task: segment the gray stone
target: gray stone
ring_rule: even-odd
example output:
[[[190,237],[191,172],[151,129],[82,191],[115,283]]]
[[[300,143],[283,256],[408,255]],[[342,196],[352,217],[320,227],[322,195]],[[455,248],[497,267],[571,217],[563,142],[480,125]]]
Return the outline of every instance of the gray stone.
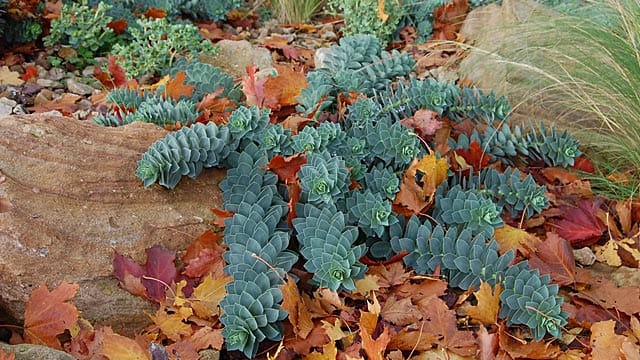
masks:
[[[314,62],[316,69],[327,67],[326,66],[327,55],[330,53],[330,48],[319,48],[315,51],[314,58]]]
[[[208,349],[207,350],[203,350],[199,352],[199,360],[219,360],[220,358],[220,351],[216,350]]]
[[[66,82],[67,90],[72,93],[74,94],[81,95],[88,95],[92,94],[95,89],[91,86],[83,83],[73,78],[69,78]]]
[[[44,346],[31,344],[25,344],[11,345],[4,343],[0,343],[0,348],[9,354],[15,354],[15,360],[74,360],[74,357],[69,354],[68,353]]]
[[[89,77],[89,78],[93,77],[94,71],[95,66],[91,65],[83,69],[81,74],[82,74],[83,77]]]
[[[43,87],[52,88],[60,88],[64,86],[59,82],[54,80],[53,80],[45,78],[41,78],[37,79],[36,84]]]
[[[18,105],[16,101],[5,97],[1,97],[0,100],[0,104],[12,107],[12,108]]]
[[[587,247],[583,247],[583,248],[573,250],[574,257],[577,263],[584,266],[589,266],[594,264],[596,260],[596,257],[591,248]]]
[[[36,96],[34,100],[34,105],[37,105],[49,102],[50,101],[54,98],[55,94],[54,92],[47,88],[43,88]]]
[[[65,281],[80,284],[80,289],[74,300],[83,317],[95,325],[111,325],[116,332],[135,333],[151,322],[147,314],[154,312],[153,304],[120,289],[112,273],[114,251],[144,263],[146,248],[159,244],[171,251],[182,251],[204,231],[213,217],[209,209],[223,206],[218,184],[224,177],[224,170],[207,169],[195,180],[184,178],[176,189],[168,190],[157,185],[145,189],[135,174],[137,162],[152,143],[166,135],[166,130],[152,124],[138,123],[114,128],[97,126],[88,121],[77,121],[67,118],[33,114],[0,118],[0,169],[6,180],[0,184],[0,197],[10,204],[8,210],[0,213],[0,323],[21,323],[29,294],[43,282],[51,289]]]
[[[12,106],[5,104],[4,104],[0,102],[0,116],[4,116],[12,114],[13,108]],[[0,98],[0,99],[4,99],[5,98]]]
[[[57,81],[61,80],[67,76],[67,74],[63,69],[59,68],[51,68],[48,72],[47,78],[51,80]]]
[[[238,41],[228,40],[222,40],[215,44],[219,47],[219,51],[213,55],[201,54],[200,61],[219,67],[231,76],[235,78],[239,78],[247,75],[246,70],[247,65],[255,64],[261,70],[273,68],[271,55],[270,51],[265,48],[255,47],[245,40]]]

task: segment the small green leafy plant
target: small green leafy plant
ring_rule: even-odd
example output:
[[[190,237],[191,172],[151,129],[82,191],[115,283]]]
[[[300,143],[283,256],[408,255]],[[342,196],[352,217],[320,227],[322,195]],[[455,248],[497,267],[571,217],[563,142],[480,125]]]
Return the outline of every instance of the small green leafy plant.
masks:
[[[344,34],[348,36],[362,34],[371,35],[377,38],[381,43],[385,44],[390,41],[400,22],[404,14],[404,9],[399,0],[384,0],[384,12],[388,17],[383,20],[379,15],[378,0],[329,0],[329,5],[340,12],[345,20]]]

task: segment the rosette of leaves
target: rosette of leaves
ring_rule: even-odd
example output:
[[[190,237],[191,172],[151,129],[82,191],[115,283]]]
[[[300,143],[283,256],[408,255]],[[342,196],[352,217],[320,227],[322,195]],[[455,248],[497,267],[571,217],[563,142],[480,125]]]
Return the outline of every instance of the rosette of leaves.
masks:
[[[297,213],[299,217],[293,219],[293,225],[297,233],[297,238],[300,245],[300,252],[306,260],[304,266],[306,270],[313,274],[312,282],[320,286],[336,291],[340,289],[351,291],[355,289],[355,280],[363,278],[366,271],[366,266],[358,261],[366,252],[365,244],[355,245],[358,235],[357,227],[346,226],[344,214],[336,209],[334,204],[330,203],[319,208],[309,204],[300,204]]]
[[[209,20],[216,22],[226,19],[226,16],[229,11],[239,8],[243,5],[243,0],[175,0],[177,6],[181,11],[183,13],[195,19],[200,19]]]
[[[108,25],[113,19],[106,13],[111,9],[111,5],[104,2],[99,2],[95,8],[87,6],[86,0],[78,4],[74,3],[68,4],[64,4],[61,9],[60,17],[51,21],[50,34],[43,38],[45,45],[49,46],[57,44],[67,45],[75,49],[80,57],[85,61],[89,61],[93,62],[94,57],[109,52],[116,43],[118,39],[115,33]]]
[[[513,165],[515,157],[521,156],[529,156],[529,143],[526,137],[523,136],[521,128],[516,125],[512,127],[507,123],[503,123],[498,128],[491,126],[487,126],[485,132],[480,135],[475,128],[470,141],[478,139],[483,149],[488,152],[507,165]]]
[[[405,14],[401,19],[396,29],[395,37],[398,37],[398,31],[406,27],[413,27],[416,31],[418,36],[416,40],[418,43],[426,42],[433,32],[433,12],[438,8],[448,3],[450,0],[433,0],[429,1],[419,0],[409,0],[402,3]]]
[[[379,160],[383,162],[386,167],[391,167],[396,170],[401,169],[410,163],[415,156],[419,155],[421,150],[418,138],[410,133],[409,129],[397,122],[392,122],[388,119],[382,119],[374,125],[370,125],[366,135],[367,148],[369,152],[370,162],[374,164]]]
[[[234,143],[233,148],[237,147],[241,151],[250,143],[258,142],[257,138],[265,129],[269,123],[269,118],[270,110],[266,108],[261,109],[256,106],[247,107],[245,106],[241,106],[232,112],[228,120],[228,126],[231,138]]]
[[[339,156],[332,156],[326,152],[312,153],[307,156],[307,163],[301,166],[298,174],[302,191],[301,196],[302,201],[317,205],[330,204],[343,197],[349,186],[349,172],[346,167],[344,160]]]
[[[289,243],[289,231],[280,228],[280,224],[287,211],[286,204],[276,189],[277,175],[262,169],[267,162],[263,152],[254,144],[249,144],[244,151],[229,154],[236,166],[229,169],[227,177],[219,186],[223,191],[224,208],[235,213],[233,217],[225,219],[224,241],[229,249],[223,255],[226,262],[225,272],[234,277],[226,287],[227,293],[220,304],[223,311],[220,321],[224,324],[223,335],[229,350],[240,350],[249,358],[255,357],[260,342],[266,339],[277,341],[281,339],[283,332],[281,322],[288,314],[280,306],[282,299],[282,293],[278,287],[285,275],[297,260],[297,255],[287,250]]]
[[[174,188],[184,175],[194,178],[198,176],[203,169],[220,165],[221,161],[225,159],[231,149],[227,145],[229,141],[229,130],[225,127],[219,127],[214,123],[203,124],[197,123],[190,127],[185,127],[175,132],[170,133],[165,137],[155,142],[142,156],[138,162],[136,174],[144,182],[144,186],[148,187],[157,181],[161,185],[170,189]]]
[[[527,138],[529,155],[532,159],[541,160],[548,166],[558,166],[567,167],[573,165],[576,157],[582,154],[579,148],[579,142],[566,131],[560,132],[556,131],[553,127],[547,129],[542,122],[538,129],[534,128],[527,134]]]
[[[189,23],[180,23],[172,24],[165,18],[158,19],[137,19],[138,27],[130,27],[132,38],[127,44],[115,44],[112,49],[113,54],[119,57],[118,61],[129,77],[138,77],[148,72],[154,73],[160,73],[163,69],[170,68],[176,59],[182,56],[194,57],[201,52],[209,54],[215,53],[216,49],[210,41],[203,39],[197,27]]]
[[[522,324],[530,328],[533,336],[536,340],[540,340],[548,333],[556,337],[560,337],[563,326],[567,324],[567,314],[561,310],[562,298],[558,296],[558,284],[550,284],[550,275],[540,275],[538,271],[529,269],[528,262],[524,261],[511,267],[504,272],[502,284],[503,291],[500,295],[501,305],[499,316],[507,319],[507,325]]]
[[[152,123],[162,126],[172,126],[178,124],[183,126],[187,126],[193,123],[199,115],[192,100],[175,101],[171,99],[167,99],[157,96],[138,97],[143,100],[129,112],[122,115],[122,110],[118,109],[113,113],[107,114],[101,114],[93,118],[94,123],[104,126],[119,126],[128,124],[136,121]],[[131,101],[132,104],[137,101]]]
[[[400,182],[399,178],[393,171],[388,168],[377,166],[372,169],[364,175],[365,183],[365,188],[374,193],[380,193],[382,197],[389,200],[393,200],[396,194],[399,190]]]
[[[548,200],[545,195],[546,187],[537,185],[533,177],[529,174],[524,178],[520,171],[514,168],[508,168],[502,173],[492,168],[487,168],[463,181],[458,181],[464,189],[475,189],[490,197],[496,202],[498,206],[503,207],[510,211],[511,215],[514,216],[523,211],[526,219],[537,213],[539,213],[548,206]]]
[[[281,124],[273,124],[269,126],[261,133],[255,139],[258,144],[260,149],[266,151],[267,157],[271,158],[275,155],[280,154],[284,156],[289,156],[294,153],[291,136],[291,131],[288,129],[284,129]]]
[[[387,88],[394,79],[405,76],[411,71],[415,63],[411,56],[406,53],[400,53],[396,51],[388,52],[382,50],[380,43],[377,39],[369,35],[354,35],[341,38],[339,44],[331,46],[326,56],[326,61],[316,70],[308,74],[308,89],[301,90],[301,96],[297,98],[300,104],[296,109],[306,115],[313,113],[319,114],[320,110],[328,108],[333,102],[338,94],[354,91],[368,95],[373,95],[375,91],[380,91]]]
[[[501,274],[507,269],[514,258],[514,254],[510,251],[502,255],[498,255],[498,246],[494,238],[487,243],[488,237],[486,233],[480,233],[474,236],[471,230],[467,228],[450,227],[445,231],[444,227],[440,225],[433,227],[429,221],[422,223],[414,216],[408,221],[403,238],[396,237],[391,239],[391,246],[394,252],[409,252],[404,258],[405,264],[413,268],[417,273],[426,274],[432,274],[439,266],[441,272],[446,278],[450,286],[467,290],[471,286],[479,286],[481,281],[487,282],[492,286],[501,279]]]
[[[375,101],[371,98],[358,98],[355,102],[347,107],[347,114],[344,119],[345,129],[348,135],[357,138],[361,138],[366,136],[366,130],[380,119],[387,116],[383,112],[382,107]]]
[[[357,224],[360,229],[368,236],[374,236],[372,235],[382,236],[385,228],[397,222],[398,220],[391,210],[391,204],[388,200],[383,198],[380,193],[374,193],[369,189],[362,191],[354,191],[346,199],[346,207],[348,210],[349,219],[350,223]]]
[[[292,146],[295,153],[304,152],[309,153],[320,152],[322,149],[322,141],[318,133],[317,129],[312,126],[305,126],[302,130],[292,137]]]
[[[488,237],[494,233],[494,228],[502,226],[503,222],[500,216],[502,208],[480,191],[473,189],[465,190],[459,185],[455,185],[442,194],[443,186],[439,187],[436,195],[435,206],[433,215],[438,221],[450,226],[468,230],[474,235],[485,233]]]
[[[157,92],[154,92],[146,90],[142,88],[135,89],[131,88],[115,88],[108,93],[106,97],[106,102],[117,105],[120,107],[128,109],[134,109],[140,106],[143,102],[152,97],[158,97],[161,95]]]
[[[384,112],[388,113],[394,120],[398,121],[413,116],[417,110],[426,109],[436,111],[440,116],[450,107],[456,104],[460,95],[460,88],[452,82],[440,80],[431,77],[423,80],[419,80],[412,76],[407,82],[399,81],[395,89],[390,87],[384,91],[377,94],[375,98],[380,105]]]
[[[330,153],[335,155],[343,145],[346,138],[346,134],[343,130],[340,124],[328,121],[324,121],[317,128],[317,134],[320,140],[321,145],[321,149],[326,149]]]
[[[277,189],[276,185],[278,181],[277,176],[271,172],[267,172],[262,169],[268,162],[262,151],[256,145],[249,145],[244,151],[229,153],[229,163],[237,164],[233,167],[228,169],[226,178],[218,185],[223,192],[223,198],[225,209],[232,212],[238,212],[239,207],[244,203],[252,204],[257,203],[266,208],[273,205],[274,199],[266,197],[264,194],[273,194],[277,193]],[[268,199],[268,203],[263,203],[264,199]],[[282,202],[280,206],[286,206],[286,203]]]
[[[179,71],[184,71],[185,75],[185,84],[194,86],[195,88],[190,98],[196,102],[200,101],[205,95],[214,93],[217,91],[222,90],[218,97],[227,98],[237,104],[243,95],[239,85],[234,84],[233,78],[227,74],[220,68],[206,63],[201,62],[198,58],[194,58],[189,61],[185,58],[179,58],[168,72],[173,79]]]
[[[477,122],[481,120],[484,124],[491,124],[497,121],[504,122],[507,118],[511,110],[511,106],[507,99],[503,96],[498,97],[492,92],[486,94],[478,88],[464,86],[461,91],[460,96],[456,104],[450,107],[447,111],[447,116],[458,121],[463,118],[468,118]]]

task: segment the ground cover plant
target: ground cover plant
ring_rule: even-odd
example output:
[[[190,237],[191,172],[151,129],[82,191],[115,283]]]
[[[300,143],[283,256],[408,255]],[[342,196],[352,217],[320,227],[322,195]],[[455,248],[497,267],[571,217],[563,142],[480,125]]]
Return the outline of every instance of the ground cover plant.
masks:
[[[182,52],[173,47],[130,58],[131,63],[148,59],[156,65],[127,67],[125,52],[115,45],[104,69],[94,72],[105,87],[102,112],[91,119],[98,126],[126,126],[134,122],[150,122],[170,130],[165,137],[153,143],[138,161],[136,173],[141,186],[179,191],[184,177],[196,178],[207,168],[226,168],[226,178],[219,184],[224,206],[213,210],[211,227],[179,255],[157,245],[148,248],[144,265],[121,254],[114,254],[113,273],[123,289],[158,304],[147,331],[134,339],[114,333],[111,328],[84,322],[72,301],[79,285],[64,283],[50,291],[45,285],[34,291],[26,308],[22,340],[64,350],[80,359],[198,359],[206,349],[223,350],[223,357],[340,359],[479,358],[575,358],[611,356],[622,358],[640,357],[640,286],[621,287],[578,266],[573,249],[588,248],[601,263],[638,268],[640,259],[637,235],[640,218],[637,199],[611,200],[593,195],[590,184],[575,171],[590,169],[579,142],[569,133],[541,123],[525,128],[510,122],[511,105],[505,98],[467,83],[418,74],[416,54],[383,46],[392,36],[346,35],[328,47],[323,65],[297,72],[292,64],[278,64],[276,75],[258,79],[255,67],[240,82],[195,56],[205,45]],[[436,39],[454,31],[453,21],[481,2],[453,1],[434,9],[432,20]],[[154,22],[172,27],[167,10],[156,20],[136,20],[128,46]],[[392,2],[372,2],[372,17],[382,21]],[[181,24],[176,33],[195,35],[196,25]],[[147,70],[155,73],[154,83],[143,85],[138,81]]]

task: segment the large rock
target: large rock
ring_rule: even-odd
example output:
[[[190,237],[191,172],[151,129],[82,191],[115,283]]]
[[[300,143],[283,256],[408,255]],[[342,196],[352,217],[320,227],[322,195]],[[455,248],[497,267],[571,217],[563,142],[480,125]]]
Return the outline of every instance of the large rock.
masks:
[[[114,251],[144,261],[144,249],[158,243],[173,251],[181,251],[206,229],[211,216],[208,208],[221,206],[221,195],[217,185],[225,176],[222,170],[206,170],[196,180],[184,179],[175,190],[168,190],[156,185],[146,189],[135,175],[136,164],[141,155],[152,143],[165,135],[166,131],[154,125],[138,123],[118,128],[105,128],[67,118],[37,115],[0,117],[0,315],[6,315],[0,322],[20,321],[30,292],[44,282],[50,289],[65,281],[81,284],[75,302],[83,316],[93,322],[111,325],[116,330],[135,332],[147,323],[152,304],[133,296],[118,288],[116,280],[111,276]]]
[[[222,40],[215,44],[219,49],[217,53],[213,55],[201,54],[200,61],[219,67],[228,74],[235,78],[239,78],[247,76],[246,67],[253,64],[257,66],[261,71],[270,72],[274,70],[272,63],[271,53],[267,48],[253,46],[248,41],[244,40],[237,41],[231,40]]]

